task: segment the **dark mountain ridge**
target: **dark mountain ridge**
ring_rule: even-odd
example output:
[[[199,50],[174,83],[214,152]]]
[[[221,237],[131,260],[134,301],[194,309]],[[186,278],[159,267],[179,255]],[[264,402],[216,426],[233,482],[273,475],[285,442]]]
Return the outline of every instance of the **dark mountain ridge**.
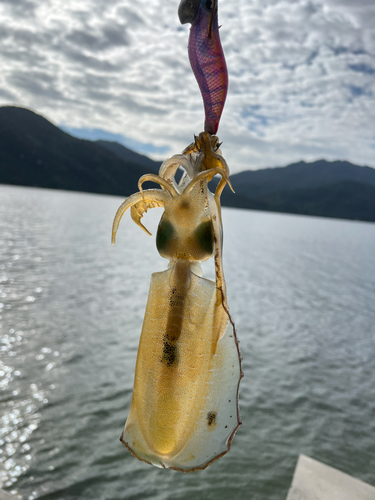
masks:
[[[254,171],[247,171],[232,175],[231,180],[235,193],[225,189],[221,197],[223,205],[241,208],[250,208],[262,210],[350,219],[369,221],[375,221],[375,168],[357,166],[345,161],[333,161],[319,160],[311,163],[300,162],[284,167],[270,168]]]
[[[289,165],[285,167],[271,168],[253,171],[247,171],[231,176],[231,181],[234,188],[238,193],[246,195],[246,189],[250,184],[258,197],[279,191],[308,188],[314,188],[331,184],[343,181],[352,181],[371,185],[375,187],[375,169],[370,167],[361,167],[352,164],[346,161],[337,161],[329,162],[325,160],[319,160],[311,163],[307,163],[303,161]]]
[[[0,183],[126,196],[138,191],[137,183],[140,175],[157,172],[160,164],[117,143],[106,141],[88,141],[75,138],[64,132],[41,116],[27,109],[9,106],[0,107]],[[375,168],[357,166],[345,161],[332,161],[319,160],[312,163],[298,162],[285,167],[273,168],[242,172],[231,176],[231,181],[236,193],[226,188],[222,195],[222,204],[233,207],[370,221],[375,221]],[[211,190],[215,189],[216,178],[211,182]]]
[[[140,176],[149,171],[147,167],[133,161],[124,161],[116,154],[96,142],[77,139],[62,131],[44,118],[25,108],[9,107],[0,107],[0,183],[9,184],[80,191],[105,194],[126,195],[137,190],[137,183]]]

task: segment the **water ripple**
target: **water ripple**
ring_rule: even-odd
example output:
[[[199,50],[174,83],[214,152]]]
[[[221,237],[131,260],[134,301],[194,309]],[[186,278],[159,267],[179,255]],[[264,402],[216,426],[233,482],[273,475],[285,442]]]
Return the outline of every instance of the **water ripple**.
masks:
[[[117,198],[2,186],[0,210],[0,417],[0,483],[8,490],[21,493],[25,499],[62,499],[109,500],[150,498],[154,500],[225,499],[278,500],[285,497],[299,453],[304,453],[375,485],[375,225],[371,224],[227,209],[223,211],[225,231],[225,265],[230,305],[240,338],[245,377],[241,384],[240,402],[243,425],[236,435],[230,453],[200,473],[186,475],[154,468],[135,460],[118,441],[130,406],[136,354],[151,273],[165,269],[166,263],[157,255],[153,238],[148,238],[125,217],[114,248],[109,243],[112,218],[121,201]],[[155,234],[158,214],[146,221]],[[208,262],[204,267],[205,274],[214,278],[213,266]]]

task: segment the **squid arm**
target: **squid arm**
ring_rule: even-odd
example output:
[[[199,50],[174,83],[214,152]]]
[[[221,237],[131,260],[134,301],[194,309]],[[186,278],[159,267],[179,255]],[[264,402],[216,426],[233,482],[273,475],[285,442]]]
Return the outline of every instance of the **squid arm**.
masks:
[[[194,171],[190,159],[183,154],[179,155],[175,155],[164,162],[160,168],[159,175],[160,176],[170,182],[178,193],[181,193],[181,188],[183,189],[185,182],[178,185],[175,180],[175,176],[178,170],[181,166],[185,170],[185,174],[189,182],[194,176]]]
[[[113,222],[112,231],[112,244],[115,244],[116,236],[119,225],[123,215],[131,207],[131,216],[134,222],[142,228],[147,234],[151,235],[151,233],[145,228],[141,222],[141,219],[148,209],[164,206],[166,199],[166,193],[160,190],[153,189],[137,193],[130,196],[123,202],[117,211]]]

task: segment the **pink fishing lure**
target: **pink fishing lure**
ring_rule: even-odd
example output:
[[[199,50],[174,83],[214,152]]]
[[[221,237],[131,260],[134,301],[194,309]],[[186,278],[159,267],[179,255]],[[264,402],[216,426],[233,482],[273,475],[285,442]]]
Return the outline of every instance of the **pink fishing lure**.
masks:
[[[219,34],[217,0],[182,0],[179,7],[179,16],[182,24],[189,22],[192,23],[189,39],[188,50],[191,66],[201,91],[205,110],[205,123],[204,130],[212,134],[217,134],[219,123],[226,99],[228,87],[228,72]]]

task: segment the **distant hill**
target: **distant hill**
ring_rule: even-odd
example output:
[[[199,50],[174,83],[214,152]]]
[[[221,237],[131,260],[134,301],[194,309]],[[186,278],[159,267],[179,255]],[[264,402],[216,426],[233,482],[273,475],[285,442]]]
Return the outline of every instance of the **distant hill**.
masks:
[[[231,182],[236,194],[227,189],[222,193],[222,204],[228,206],[291,213],[371,221],[375,222],[375,168],[357,166],[345,161],[338,161],[330,162],[323,160],[310,163],[301,162],[282,167],[243,172],[231,176]]]
[[[137,181],[142,174],[157,172],[160,164],[117,143],[106,141],[90,141],[74,138],[32,111],[22,108],[7,106],[0,108],[0,183],[90,192],[125,196],[137,191]],[[230,176],[236,194],[226,188],[221,196],[223,205],[234,207],[369,221],[375,222],[375,168],[362,167],[343,161],[330,162],[320,160],[312,163],[299,162],[286,167],[272,168],[243,172]],[[215,190],[215,178],[211,185]]]
[[[41,116],[27,109],[9,106],[0,108],[0,183],[9,184],[119,195],[129,195],[138,190],[137,183],[140,176],[149,172],[148,163],[153,161],[147,158],[147,167],[142,160],[142,155],[135,154],[134,158],[141,157],[140,164],[130,159],[125,161],[117,154],[97,142],[77,139],[62,131]]]
[[[231,177],[232,182],[236,183],[236,192],[247,195],[247,186],[252,186],[252,190],[256,192],[257,196],[261,196],[286,190],[302,189],[307,188],[316,188],[325,185],[330,185],[342,181],[352,181],[367,184],[375,185],[375,169],[368,167],[361,167],[352,164],[346,161],[338,161],[328,162],[324,160],[319,160],[311,163],[307,163],[303,161],[281,168],[270,168],[259,170],[242,172]]]
[[[249,208],[260,210],[318,216],[360,220],[364,221],[375,222],[375,187],[371,185],[349,181],[343,181],[336,183],[313,188],[304,188],[292,190],[285,190],[277,192],[257,198],[247,198],[240,195],[238,202],[234,203],[235,196],[230,192],[224,192],[222,196],[224,205],[241,208]]]

